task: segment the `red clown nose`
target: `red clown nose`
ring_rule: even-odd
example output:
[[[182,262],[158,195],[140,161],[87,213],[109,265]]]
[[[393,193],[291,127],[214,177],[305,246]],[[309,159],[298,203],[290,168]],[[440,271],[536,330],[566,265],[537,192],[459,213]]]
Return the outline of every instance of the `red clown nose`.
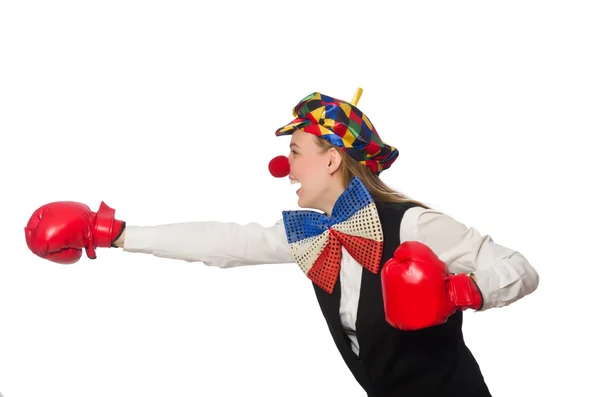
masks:
[[[269,163],[269,170],[272,175],[277,178],[285,177],[289,174],[290,170],[288,158],[285,156],[281,155],[273,158]]]

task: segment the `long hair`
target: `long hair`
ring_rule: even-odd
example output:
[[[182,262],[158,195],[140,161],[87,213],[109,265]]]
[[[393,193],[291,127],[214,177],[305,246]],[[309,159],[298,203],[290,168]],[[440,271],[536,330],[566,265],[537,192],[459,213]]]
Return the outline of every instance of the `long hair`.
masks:
[[[358,177],[365,185],[375,200],[384,202],[401,203],[413,203],[428,209],[431,207],[416,200],[412,199],[401,193],[396,191],[388,186],[380,179],[378,175],[373,172],[367,167],[363,165],[351,157],[346,152],[335,146],[325,139],[312,135],[318,147],[324,152],[332,148],[338,151],[341,157],[341,161],[340,168],[343,186],[346,188],[354,176]]]

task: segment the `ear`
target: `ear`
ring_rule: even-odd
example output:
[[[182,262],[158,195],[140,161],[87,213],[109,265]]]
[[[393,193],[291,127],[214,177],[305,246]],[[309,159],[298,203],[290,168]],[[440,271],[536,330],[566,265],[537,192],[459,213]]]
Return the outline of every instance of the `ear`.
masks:
[[[328,159],[328,167],[330,174],[332,174],[337,170],[338,170],[341,164],[341,156],[335,148],[330,148],[327,155]]]

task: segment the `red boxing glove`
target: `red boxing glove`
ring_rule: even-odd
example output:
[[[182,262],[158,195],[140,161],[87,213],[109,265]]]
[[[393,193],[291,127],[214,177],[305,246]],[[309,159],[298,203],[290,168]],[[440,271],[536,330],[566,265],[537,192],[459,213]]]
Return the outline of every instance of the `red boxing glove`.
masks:
[[[454,275],[449,273],[444,262],[440,260],[428,246],[416,241],[409,241],[401,244],[395,251],[394,256],[385,263],[381,273],[381,277],[384,308],[387,322],[394,327],[403,330],[416,330],[442,324],[456,311],[470,309],[479,310],[483,303],[481,294],[473,279],[465,274]]]
[[[119,237],[125,227],[125,223],[114,218],[115,211],[102,202],[97,213],[92,212],[87,205],[75,202],[64,201],[50,203],[38,208],[31,216],[25,228],[25,235],[28,248],[39,257],[63,264],[71,264],[77,262],[82,257],[82,250],[84,248],[89,259],[96,259],[96,247],[111,247],[113,242]]]

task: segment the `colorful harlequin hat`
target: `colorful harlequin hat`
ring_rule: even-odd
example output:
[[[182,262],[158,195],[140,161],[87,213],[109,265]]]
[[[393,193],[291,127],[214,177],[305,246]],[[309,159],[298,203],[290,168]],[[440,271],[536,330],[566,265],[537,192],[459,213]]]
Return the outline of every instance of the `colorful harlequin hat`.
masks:
[[[368,117],[359,110],[356,106],[363,90],[359,87],[351,103],[346,102],[317,92],[311,94],[302,99],[293,109],[294,120],[276,131],[276,136],[290,135],[297,129],[301,129],[306,132],[328,140],[333,145],[343,150],[354,159],[366,166],[377,174],[391,166],[398,156],[398,150],[382,141]]]

